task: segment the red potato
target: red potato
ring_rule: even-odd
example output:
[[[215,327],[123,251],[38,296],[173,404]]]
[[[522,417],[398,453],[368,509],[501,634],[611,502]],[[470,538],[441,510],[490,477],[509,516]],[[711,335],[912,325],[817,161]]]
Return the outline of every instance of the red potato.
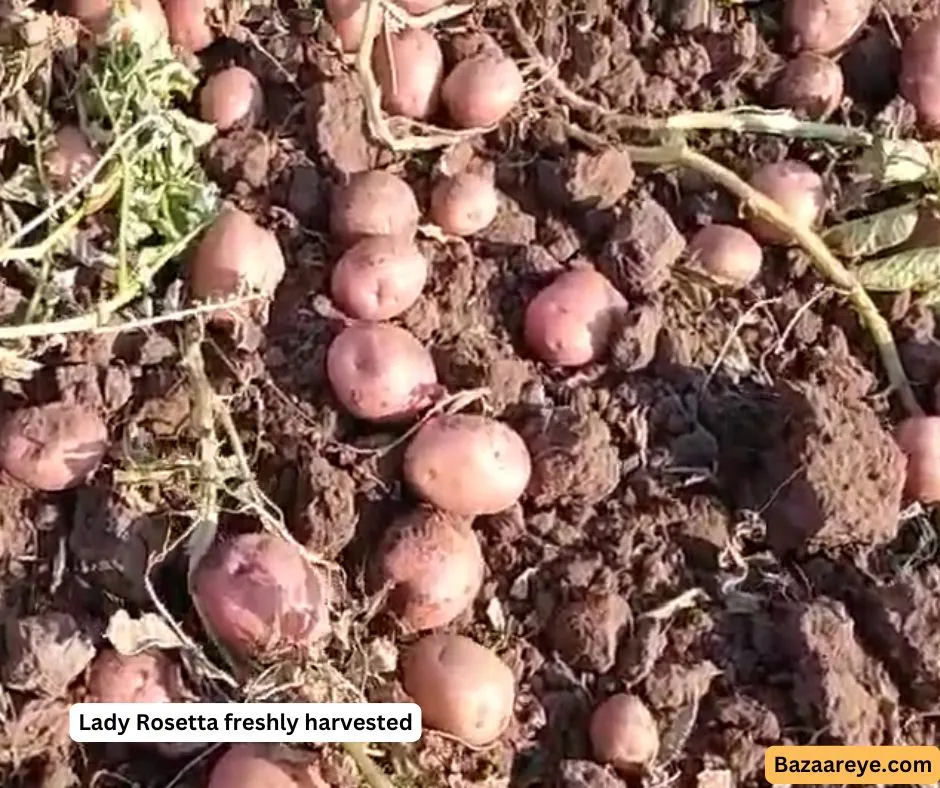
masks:
[[[822,119],[827,117],[839,107],[844,94],[844,78],[842,70],[838,63],[827,57],[816,53],[808,52],[799,55],[788,63],[776,85],[774,96],[776,105],[788,108],[813,119]]]
[[[31,488],[46,491],[60,491],[82,485],[98,468],[109,446],[107,424],[98,412],[82,404],[60,402],[15,411],[7,416],[0,430],[0,464],[8,474]]]
[[[151,650],[128,656],[110,648],[99,652],[91,666],[88,682],[89,702],[104,703],[162,703],[179,702],[185,700],[181,677],[176,663],[163,651]]]
[[[471,529],[472,521],[468,518],[458,518],[428,507],[420,507],[396,519],[384,535],[374,559],[375,584],[390,588],[389,605],[409,631],[420,631],[446,625],[469,608],[479,591],[483,581],[484,563],[479,541]]]
[[[458,128],[484,128],[496,125],[515,108],[523,94],[524,84],[521,72],[514,61],[500,52],[485,50],[458,63],[444,81],[441,90],[441,97],[451,119]]]
[[[606,699],[595,711],[590,722],[590,736],[595,756],[600,762],[611,764],[620,771],[640,771],[654,761],[659,749],[659,736],[655,720],[641,700],[633,695],[619,694]]]
[[[873,7],[873,0],[786,0],[783,15],[783,25],[793,51],[810,51],[827,54],[839,49],[852,40],[865,25]]]
[[[436,369],[430,354],[410,332],[397,326],[381,323],[351,324],[332,341],[327,354],[327,372],[333,392],[344,408],[355,417],[375,422],[396,422],[410,420],[431,404],[438,389]]]
[[[209,14],[219,7],[219,0],[162,0],[169,26],[169,37],[172,44],[190,53],[197,53],[210,46],[216,38],[215,32],[209,22]]]
[[[351,53],[357,51],[362,43],[367,5],[363,0],[326,0],[326,12],[339,41],[340,46],[343,52]]]
[[[712,279],[720,284],[737,288],[743,287],[751,283],[760,273],[763,256],[762,248],[749,233],[736,227],[722,224],[712,224],[699,231],[691,241],[687,250],[693,264],[698,266]]]
[[[452,177],[441,178],[435,185],[432,192],[430,214],[432,221],[448,234],[465,237],[472,235],[482,230],[495,220],[499,205],[499,196],[492,177],[465,171]]]
[[[902,56],[902,67],[900,81],[900,90],[905,99],[911,103],[917,112],[919,121],[926,130],[936,132],[940,127],[940,15],[922,23],[904,45]]]
[[[224,69],[212,75],[200,92],[200,115],[203,120],[216,126],[219,130],[226,131],[240,124],[252,124],[263,114],[264,100],[261,85],[253,74],[246,69],[237,66]]]
[[[446,4],[450,0],[395,0],[395,4],[397,5],[412,15],[421,15],[437,9]]]
[[[297,546],[281,538],[265,533],[248,533],[214,544],[195,569],[192,591],[200,613],[209,630],[230,651],[238,656],[275,657],[284,652],[304,651],[330,633],[328,610],[329,586],[324,575],[308,561]]]
[[[752,186],[778,203],[796,224],[807,227],[811,227],[818,222],[825,210],[826,198],[822,180],[816,172],[803,163],[792,160],[785,160],[761,167],[750,180]],[[787,234],[761,219],[754,219],[748,224],[755,237],[768,243],[786,243],[790,241]]]
[[[335,190],[331,204],[330,225],[331,231],[338,241],[347,247],[367,236],[390,235],[414,237],[420,217],[420,212],[414,193],[406,182],[394,175],[384,171],[374,170],[352,174],[347,183]]]
[[[427,281],[429,270],[428,262],[412,238],[397,236],[372,236],[363,239],[346,251],[335,266],[331,279],[331,290],[334,301],[348,315],[362,320],[377,321],[390,319],[404,312],[416,302]]]
[[[557,366],[580,366],[599,359],[606,351],[611,333],[617,320],[627,311],[627,300],[602,274],[590,269],[574,269],[561,275],[535,296],[526,309],[524,324],[525,345],[541,360]]]
[[[384,38],[380,38],[373,56],[374,71],[382,92],[382,106],[390,114],[416,119],[427,119],[436,112],[440,101],[440,91],[444,66],[442,50],[431,32],[422,28],[407,28],[391,35],[387,47]]]
[[[907,459],[906,483],[905,490],[908,497],[912,500],[927,504],[940,503],[940,416],[915,416],[907,419],[898,426],[895,437],[897,442]]]
[[[111,20],[114,6],[113,0],[62,0],[59,4],[65,14],[76,18],[90,31],[99,35],[105,33]],[[168,22],[159,0],[132,0],[133,8],[143,15],[148,25],[154,33],[166,35],[168,30]]]
[[[233,746],[217,761],[210,774],[207,788],[331,788],[330,784],[324,780],[316,763],[310,760],[309,754],[301,750],[289,750],[281,746],[261,744],[239,744]]]
[[[501,512],[516,503],[527,487],[532,472],[532,461],[523,439],[513,430],[501,422],[479,415],[454,414],[435,416],[422,426],[406,449],[404,457],[404,478],[412,490],[424,500],[443,510],[457,515],[474,516]]]
[[[90,172],[100,159],[83,132],[77,126],[64,126],[56,132],[54,140],[44,158],[45,173],[48,180],[55,188],[64,191],[73,186]]]
[[[507,728],[512,718],[515,695],[514,678],[510,669],[490,650],[463,636],[447,634],[431,634],[418,641],[408,652],[402,665],[402,681],[404,689],[421,708],[423,725],[449,734],[470,746],[483,747],[498,739]]]

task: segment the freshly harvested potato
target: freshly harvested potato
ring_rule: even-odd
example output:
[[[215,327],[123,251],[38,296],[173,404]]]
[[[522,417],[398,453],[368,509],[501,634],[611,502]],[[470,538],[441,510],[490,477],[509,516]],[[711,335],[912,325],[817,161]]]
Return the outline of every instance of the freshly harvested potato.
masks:
[[[92,663],[88,680],[88,702],[105,703],[169,703],[185,700],[177,664],[163,651],[153,649],[130,656],[124,655],[113,649],[109,648],[99,652]]]
[[[421,427],[407,448],[404,457],[404,478],[413,491],[423,499],[444,511],[459,515],[472,516],[497,513],[511,507],[525,491],[531,475],[531,458],[523,439],[513,430],[501,422],[483,416],[463,414],[444,415],[433,417]]]
[[[940,15],[922,23],[904,45],[902,56],[902,67],[900,81],[900,90],[905,99],[911,103],[917,112],[919,121],[927,131],[936,132],[940,127]]]
[[[500,200],[492,177],[470,172],[464,172],[451,177],[440,178],[432,190],[430,215],[433,222],[448,234],[466,237],[474,234],[482,230],[496,219]]]
[[[290,750],[284,746],[263,744],[239,744],[231,747],[216,763],[211,771],[207,788],[331,788],[330,784],[324,780],[315,761],[310,760],[310,754],[300,750]]]
[[[386,323],[357,323],[345,328],[331,343],[327,355],[327,373],[334,393],[344,408],[357,418],[379,422],[395,422],[409,420],[431,404],[437,391],[437,376],[432,356],[408,330]]]
[[[370,236],[361,240],[346,251],[335,266],[331,279],[332,296],[337,305],[348,315],[357,319],[375,321],[390,319],[402,313],[412,306],[420,295],[428,278],[429,268],[428,262],[412,238],[405,236]]]
[[[811,52],[807,52],[799,55],[788,63],[776,84],[774,96],[776,105],[791,109],[810,118],[817,119],[826,118],[840,106],[844,93],[844,77],[840,65],[826,56]]]
[[[390,588],[389,604],[404,626],[411,631],[420,631],[446,625],[470,607],[482,584],[484,563],[479,541],[471,529],[472,520],[461,518],[422,505],[396,519],[383,537],[374,559],[374,572],[377,585]]]
[[[418,225],[420,213],[414,193],[406,182],[394,175],[384,171],[374,170],[351,175],[347,183],[335,190],[331,204],[330,223],[331,232],[343,245],[348,246],[367,236],[383,235],[414,236]]]
[[[358,50],[362,42],[367,5],[363,0],[326,0],[326,12],[339,41],[340,46],[343,52],[352,53]]]
[[[522,74],[514,61],[500,52],[485,50],[458,63],[444,81],[441,90],[442,100],[453,123],[459,128],[482,128],[494,126],[513,110],[520,100],[524,89]]]
[[[421,708],[423,725],[450,734],[470,746],[483,747],[495,741],[507,728],[512,718],[515,695],[514,678],[510,669],[490,650],[463,636],[448,634],[431,634],[418,641],[407,653],[402,665],[402,681],[404,689]]]
[[[60,0],[59,6],[64,14],[77,18],[85,28],[97,35],[107,32],[114,8],[114,0]],[[143,15],[149,27],[155,34],[166,35],[168,28],[168,22],[159,0],[131,0],[132,10]]]
[[[409,27],[390,35],[387,46],[384,38],[380,38],[373,56],[375,74],[381,88],[383,108],[390,114],[416,119],[427,119],[436,112],[439,105],[441,84],[443,77],[443,53],[433,34],[426,29]]]
[[[411,14],[416,15],[424,14],[437,9],[444,5],[449,0],[395,0],[395,4]]]
[[[8,474],[31,488],[46,491],[59,491],[79,486],[98,469],[109,445],[107,426],[100,413],[85,405],[65,401],[17,410],[7,416],[0,430],[0,464]]]
[[[600,762],[612,764],[618,770],[628,772],[641,770],[654,761],[659,749],[659,736],[655,720],[647,708],[639,698],[625,694],[618,694],[609,698],[595,710],[590,723],[590,736],[595,756]]]
[[[786,0],[783,13],[783,25],[793,51],[811,51],[827,54],[839,49],[849,42],[865,25],[873,7],[873,0]]]
[[[524,324],[525,345],[541,360],[557,366],[581,366],[598,359],[606,352],[611,332],[616,322],[627,310],[626,298],[601,274],[591,269],[574,269],[561,275],[535,296],[526,309]]]
[[[712,224],[699,231],[691,241],[687,250],[691,261],[712,279],[720,284],[737,288],[744,287],[754,280],[760,272],[763,255],[761,247],[749,233],[734,226],[719,224]]]
[[[45,175],[52,186],[63,191],[68,190],[89,173],[100,159],[79,127],[69,125],[61,127],[56,133],[53,142],[44,157]]]
[[[261,86],[254,74],[243,68],[234,66],[222,70],[212,75],[207,81],[200,94],[200,113],[202,120],[214,124],[219,130],[226,131],[237,125],[254,123],[262,114],[264,102]]]
[[[216,638],[235,655],[257,657],[275,657],[284,652],[302,651],[330,633],[328,610],[329,585],[326,577],[308,561],[297,546],[287,540],[265,533],[248,533],[214,544],[196,567],[193,579],[193,594],[204,622]]]
[[[785,160],[761,167],[750,180],[752,186],[778,203],[796,224],[811,227],[820,219],[825,209],[826,199],[822,180],[818,174],[808,166],[800,162],[792,160]],[[786,243],[790,241],[786,234],[764,220],[756,218],[748,223],[755,237],[768,243]]]
[[[940,502],[940,416],[915,416],[907,419],[900,424],[896,431],[896,440],[907,459],[906,483],[905,490],[908,497],[912,500],[927,504]]]
[[[198,53],[210,46],[215,40],[216,34],[209,22],[209,14],[219,7],[219,0],[163,0],[164,7],[169,25],[169,36],[172,44],[190,53]]]

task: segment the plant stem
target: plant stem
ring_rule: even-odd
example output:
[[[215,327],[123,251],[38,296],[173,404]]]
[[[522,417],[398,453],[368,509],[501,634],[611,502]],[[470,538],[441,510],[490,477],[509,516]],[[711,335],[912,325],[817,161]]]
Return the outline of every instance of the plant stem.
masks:
[[[788,111],[774,111],[758,109],[743,108],[726,111],[712,112],[691,112],[674,115],[659,121],[662,131],[681,131],[706,130],[779,135],[798,138],[823,140],[842,145],[869,147],[874,143],[876,136],[867,131],[834,124],[801,120]],[[621,116],[614,122],[622,128],[631,128],[633,119],[626,116]]]
[[[344,742],[343,747],[352,758],[366,782],[373,788],[394,788],[392,783],[367,752],[365,746],[362,742]]]

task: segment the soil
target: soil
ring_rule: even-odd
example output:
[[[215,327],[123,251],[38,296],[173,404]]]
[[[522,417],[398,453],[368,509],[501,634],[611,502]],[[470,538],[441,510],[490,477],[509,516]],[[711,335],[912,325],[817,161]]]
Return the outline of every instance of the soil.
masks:
[[[499,128],[450,154],[494,168],[502,199],[497,221],[469,240],[419,239],[432,267],[424,294],[398,321],[429,347],[446,391],[486,390],[467,407],[503,419],[524,436],[533,459],[532,482],[518,506],[474,521],[487,569],[473,606],[448,627],[497,650],[518,679],[514,721],[495,746],[477,752],[430,731],[412,748],[376,746],[376,758],[400,785],[620,788],[637,783],[593,761],[586,728],[592,709],[609,694],[628,690],[644,699],[657,721],[663,746],[648,785],[745,786],[763,782],[763,749],[773,744],[924,744],[937,742],[935,707],[940,698],[940,574],[934,518],[903,501],[904,461],[890,434],[901,413],[890,404],[876,350],[843,298],[825,293],[807,260],[795,251],[768,247],[760,279],[732,294],[690,278],[682,265],[687,239],[707,222],[738,222],[740,208],[727,193],[694,173],[651,170],[617,149],[590,151],[571,132],[571,121],[592,121],[566,109],[548,86],[531,77],[523,103]],[[398,652],[414,640],[366,595],[366,571],[387,525],[415,504],[400,482],[403,429],[367,426],[343,413],[331,393],[325,370],[326,347],[343,325],[328,306],[329,272],[337,253],[327,234],[330,191],[349,174],[380,165],[408,178],[424,207],[439,153],[393,154],[368,138],[360,84],[332,47],[332,33],[318,6],[286,2],[259,5],[200,57],[203,78],[230,62],[251,68],[265,87],[267,114],[255,127],[223,134],[205,150],[205,166],[230,200],[277,233],[288,267],[263,331],[237,345],[220,335],[208,360],[214,386],[225,396],[260,484],[299,541],[344,571],[329,658],[342,670],[369,663],[367,691],[375,700],[405,698],[395,672]],[[184,457],[193,439],[191,393],[181,366],[175,326],[53,343],[33,381],[4,381],[4,410],[64,398],[107,412],[113,448],[99,476],[78,490],[40,495],[5,477],[0,488],[0,596],[5,633],[0,674],[0,777],[9,787],[203,786],[218,752],[203,757],[116,746],[79,748],[67,740],[66,705],[84,697],[86,669],[114,611],[152,612],[154,590],[188,633],[212,654],[185,590],[185,557],[175,542],[191,504],[173,484],[148,475],[147,457]],[[779,35],[780,3],[550,1],[519,6],[523,23],[569,88],[611,110],[654,115],[765,104],[788,53]],[[596,266],[626,295],[630,306],[602,363],[564,373],[532,360],[521,341],[524,304],[559,272],[581,265]],[[910,110],[896,95],[900,36],[938,9],[936,2],[886,2],[840,56],[849,94],[830,122],[912,131]],[[779,138],[703,134],[690,139],[746,178],[757,165],[789,155],[807,162],[825,178],[832,220],[857,214],[870,198],[849,181],[851,152]],[[900,296],[880,298],[919,398],[930,411],[940,406],[940,350],[932,314]],[[503,10],[481,7],[440,29],[448,61],[493,41],[520,60],[523,54]],[[323,785],[359,786],[355,764],[339,749],[321,747],[318,768]],[[13,276],[0,284],[6,315],[24,300]],[[233,532],[257,527],[245,512],[226,512],[221,528]],[[213,696],[188,659],[188,683],[198,698]],[[119,469],[149,480],[129,487],[115,482]]]

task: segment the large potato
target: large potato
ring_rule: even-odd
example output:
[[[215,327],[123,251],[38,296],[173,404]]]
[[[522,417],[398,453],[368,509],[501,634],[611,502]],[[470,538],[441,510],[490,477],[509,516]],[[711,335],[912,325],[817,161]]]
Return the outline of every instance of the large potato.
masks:
[[[332,296],[338,307],[348,315],[357,319],[375,321],[390,319],[402,313],[412,306],[420,295],[428,278],[429,268],[428,261],[412,238],[405,236],[370,236],[359,241],[344,253],[333,270],[331,281]]]
[[[896,441],[907,458],[906,481],[905,490],[908,497],[912,500],[927,504],[940,503],[940,416],[917,416],[908,418],[899,425],[896,434]]]
[[[526,345],[541,361],[560,366],[580,366],[598,359],[606,352],[612,330],[618,320],[627,310],[626,298],[601,274],[591,269],[575,269],[561,275],[539,293],[529,304],[525,312],[524,333]]]
[[[407,447],[404,458],[404,477],[411,489],[423,499],[445,511],[464,516],[474,516],[499,512],[511,507],[524,492],[531,476],[531,459],[524,441],[515,431],[498,421],[479,415],[454,414],[436,416],[423,425]]]
[[[940,15],[922,23],[904,45],[902,56],[902,69],[900,81],[901,93],[916,109],[920,123],[929,131],[936,132],[940,127]]]
[[[458,128],[483,128],[495,125],[513,110],[520,100],[524,89],[524,82],[518,67],[514,61],[500,52],[486,50],[459,62],[445,79],[441,89],[442,100],[451,119]]]
[[[209,13],[219,7],[219,0],[162,0],[169,25],[169,37],[172,44],[190,53],[197,53],[208,47],[214,42],[216,35],[209,22]]]
[[[511,671],[494,653],[466,637],[447,634],[433,634],[427,636],[410,648],[403,662],[402,677],[404,689],[421,708],[424,726],[450,734],[471,746],[482,747],[495,741],[505,730],[512,719],[515,693],[514,678]]]
[[[641,700],[633,695],[619,694],[609,698],[595,710],[590,723],[590,737],[596,758],[603,763],[610,763],[618,770],[628,772],[641,770],[654,761],[659,749],[659,736],[655,720]]]
[[[827,54],[839,49],[851,40],[865,25],[873,7],[873,0],[786,0],[783,16],[784,27],[794,51],[811,51]]]
[[[231,747],[215,764],[210,775],[207,788],[332,788],[321,776],[316,763],[310,759],[310,755],[302,750],[289,750],[281,746],[264,744],[239,744]]]
[[[811,227],[818,222],[825,210],[826,198],[822,180],[816,172],[802,162],[791,160],[785,160],[761,167],[751,179],[751,186],[772,199],[786,212],[795,224],[806,227]],[[761,218],[754,218],[749,223],[752,233],[760,240],[770,243],[787,243],[792,241],[788,235]]]
[[[705,274],[718,283],[730,287],[738,288],[746,286],[756,278],[760,272],[764,251],[749,233],[734,226],[719,224],[712,224],[701,230],[694,236],[687,249],[692,264],[702,269]]]
[[[494,221],[498,213],[499,201],[498,193],[492,177],[470,172],[463,172],[451,177],[440,178],[432,190],[430,214],[432,221],[448,234],[466,237],[481,231]]]
[[[391,114],[416,119],[427,119],[437,111],[444,68],[442,51],[433,33],[421,28],[407,28],[389,36],[387,47],[384,38],[380,38],[373,57],[375,74],[381,88],[383,108]]]
[[[37,490],[58,491],[75,487],[85,482],[98,468],[108,448],[109,443],[107,426],[100,413],[85,405],[61,402],[17,410],[7,416],[0,431],[0,464],[10,476]]]
[[[357,323],[345,328],[332,342],[327,353],[327,372],[334,394],[347,411],[358,418],[379,422],[394,422],[410,420],[431,404],[438,390],[436,370],[431,355],[411,333],[397,326],[381,323]]]
[[[58,190],[65,191],[72,187],[92,170],[100,159],[79,127],[67,125],[57,131],[51,146],[45,154],[43,162],[47,179]]]
[[[458,517],[427,507],[419,507],[395,520],[380,542],[374,561],[375,582],[390,589],[389,604],[404,626],[410,631],[420,631],[446,625],[470,607],[482,584],[484,568],[483,556],[478,539],[471,529],[471,519]]]
[[[844,92],[844,78],[842,70],[838,63],[827,57],[810,51],[799,55],[787,64],[775,87],[774,99],[777,106],[789,108],[808,117],[816,119],[826,118],[840,106]]]
[[[261,86],[256,77],[248,70],[237,66],[233,66],[215,73],[207,81],[200,94],[200,113],[202,120],[214,124],[220,131],[226,131],[240,124],[250,124],[256,121],[263,113],[264,101]]]
[[[337,240],[347,246],[367,236],[383,235],[414,236],[419,221],[420,213],[414,193],[405,181],[390,173],[378,170],[352,174],[347,183],[334,191],[331,207],[330,220],[331,231]]]
[[[297,546],[281,538],[265,533],[247,533],[215,544],[200,561],[194,574],[193,591],[201,614],[211,632],[228,650],[237,655],[267,658],[278,656],[282,652],[303,651],[330,633],[328,611],[329,585],[323,573],[311,565]]]

